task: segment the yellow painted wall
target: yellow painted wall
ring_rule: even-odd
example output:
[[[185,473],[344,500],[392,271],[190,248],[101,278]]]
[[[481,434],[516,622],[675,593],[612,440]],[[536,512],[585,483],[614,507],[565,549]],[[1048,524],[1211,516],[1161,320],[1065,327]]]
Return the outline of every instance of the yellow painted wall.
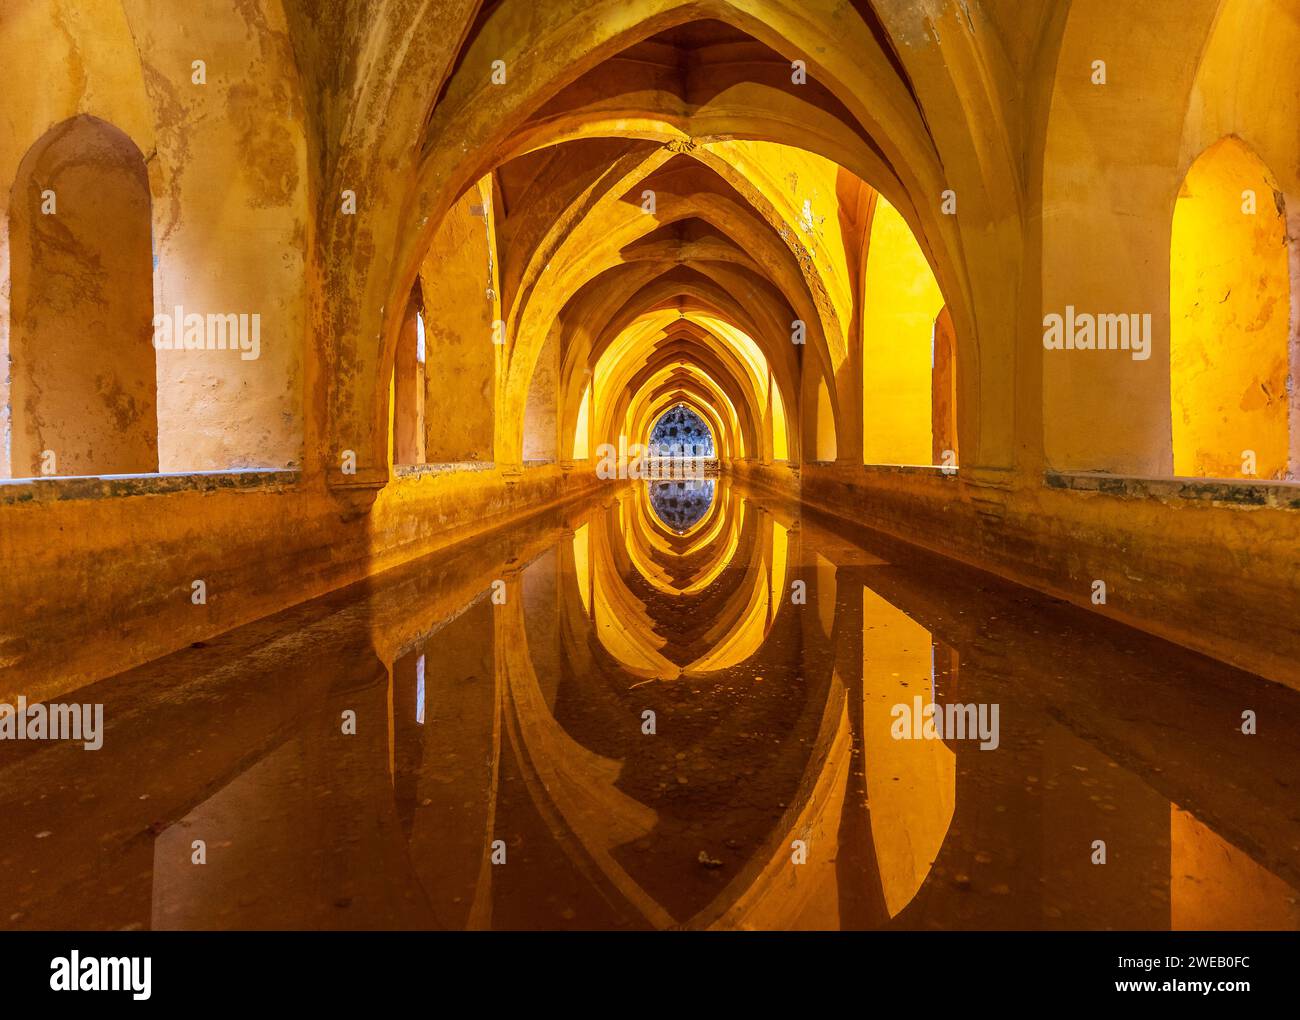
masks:
[[[777,387],[771,385],[769,391],[771,406],[772,458],[776,461],[784,461],[789,459],[788,438],[788,423],[783,400]]]
[[[591,390],[590,383],[584,391],[579,408],[572,449],[572,459],[577,460],[582,460],[589,457],[589,425]]]
[[[741,170],[756,189],[769,201],[813,260],[825,284],[836,315],[843,324],[851,319],[852,291],[846,260],[845,240],[837,189],[842,170],[836,163],[806,149],[764,141],[729,140],[711,143],[708,148],[723,155],[731,164]]]
[[[837,456],[837,446],[834,417],[830,401],[828,387],[823,379],[818,383],[815,428],[815,460],[826,462],[834,461]]]
[[[944,305],[943,294],[921,249],[903,217],[882,196],[876,205],[867,257],[863,297],[863,463],[898,464],[932,464],[931,397],[932,343],[935,318]]]
[[[486,178],[467,191],[447,215],[420,269],[420,282],[423,295],[426,342],[426,459],[433,463],[460,462],[486,462],[494,460],[495,402],[501,345],[493,343],[493,324],[500,316],[495,284],[497,259],[492,224],[491,191]]]
[[[1243,475],[1243,451],[1254,450],[1258,478],[1282,478],[1287,468],[1288,418],[1286,386],[1290,291],[1285,217],[1272,175],[1253,153],[1237,139],[1227,137],[1209,148],[1190,168],[1175,205],[1170,256],[1170,377],[1174,470],[1175,475],[1234,478]],[[1253,194],[1253,213],[1249,209],[1247,191]]]

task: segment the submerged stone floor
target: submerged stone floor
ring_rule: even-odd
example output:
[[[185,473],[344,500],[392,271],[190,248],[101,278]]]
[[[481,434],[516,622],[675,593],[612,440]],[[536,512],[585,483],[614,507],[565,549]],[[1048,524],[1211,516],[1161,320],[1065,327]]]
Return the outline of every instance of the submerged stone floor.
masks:
[[[707,508],[661,519],[647,484],[631,483],[329,595],[65,696],[61,702],[104,705],[103,747],[91,752],[72,742],[0,740],[0,925],[11,928],[805,928],[1300,928],[1300,694],[956,563],[722,479],[708,484]]]

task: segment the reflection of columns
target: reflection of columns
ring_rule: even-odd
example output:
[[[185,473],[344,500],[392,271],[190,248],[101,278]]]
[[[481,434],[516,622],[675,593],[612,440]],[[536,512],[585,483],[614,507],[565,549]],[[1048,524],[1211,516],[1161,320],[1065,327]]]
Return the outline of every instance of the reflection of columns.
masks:
[[[559,619],[539,611],[548,600],[554,606],[557,556],[534,562],[526,580],[517,574],[508,582],[506,604],[495,608],[498,758],[504,755],[500,767],[509,782],[499,792],[505,821],[511,822],[511,831],[494,828],[488,839],[502,839],[512,848],[519,839],[527,845],[534,863],[548,855],[553,863],[571,868],[584,884],[577,896],[588,896],[586,910],[610,910],[609,921],[625,924],[630,920],[660,928],[672,927],[674,919],[627,873],[617,857],[619,848],[648,838],[657,825],[657,812],[620,790],[618,783],[625,761],[594,752],[573,738],[554,717],[554,691],[546,688],[555,677],[542,675],[535,660],[538,651],[559,640]],[[501,875],[507,890],[532,889],[531,880],[509,871]],[[531,910],[520,901],[507,899],[501,904],[513,917],[528,916]],[[525,583],[532,589],[534,601],[530,612],[525,600]],[[480,883],[480,900],[489,884]],[[559,672],[554,662],[546,673]]]
[[[1170,836],[1171,813],[1168,799],[1132,772],[1112,766],[1113,761],[1102,751],[1050,717],[1044,718],[1036,751],[1036,794],[1041,853],[1035,872],[1040,888],[1015,897],[1022,902],[1032,897],[1039,900],[1045,929],[1100,929],[1114,926],[1122,918],[1122,926],[1138,930],[1167,928],[1171,919],[1170,878],[1171,857]],[[1094,840],[1106,842],[1106,864],[1093,862]],[[1019,783],[1014,773],[1005,777],[1006,786]],[[973,758],[983,753],[969,748],[965,756]],[[1010,730],[1004,711],[1003,732]]]
[[[172,795],[202,797],[177,803],[155,795],[145,810],[172,823],[158,833],[152,847],[152,925],[158,929],[277,928],[290,916],[307,928],[428,926],[419,903],[393,903],[390,892],[405,881],[400,835],[391,810],[386,716],[387,672],[367,643],[317,634],[313,647],[288,661],[270,662],[267,672],[223,679],[221,705],[234,713],[229,731],[204,739],[202,756],[190,757],[194,732],[177,720],[163,719],[163,729],[178,747],[164,746],[133,767],[157,774],[159,762],[186,761],[186,779]],[[193,839],[207,843],[207,864],[191,864]],[[356,734],[343,733],[343,711],[356,712]],[[120,831],[141,832],[147,824],[120,817]],[[129,770],[113,769],[113,784],[136,781]],[[127,862],[141,863],[133,851]],[[68,927],[51,917],[51,926]]]
[[[836,596],[832,643],[836,673],[845,686],[850,727],[852,734],[852,758],[840,823],[837,865],[841,929],[849,930],[875,929],[888,921],[889,917],[876,856],[865,778],[865,753],[863,733],[863,584],[854,571],[841,566],[835,574]]]
[[[422,645],[395,660],[392,666],[388,700],[388,727],[390,735],[389,762],[398,817],[409,840],[414,820],[419,781],[425,750],[424,704],[426,659]]]
[[[376,661],[367,665],[368,678],[352,682],[347,690],[332,691],[322,699],[319,736],[306,735],[303,746],[303,772],[313,780],[304,792],[315,804],[300,820],[302,845],[325,847],[313,885],[327,891],[352,912],[338,911],[337,926],[346,927],[349,918],[386,910],[384,902],[394,896],[394,883],[409,880],[409,870],[394,867],[395,852],[403,843],[392,800],[393,736],[390,711],[392,686],[388,669]],[[343,711],[356,712],[356,735],[345,735],[340,730]],[[373,874],[380,869],[393,872],[379,882]],[[329,797],[329,810],[321,809],[320,798]]]
[[[456,929],[487,927],[491,920],[491,868],[489,857],[498,781],[500,694],[495,678],[496,614],[505,607],[493,606],[489,591],[432,635],[426,660],[424,723],[412,726],[422,732],[423,750],[416,793],[416,821],[410,842],[410,855],[437,918],[445,928]],[[416,704],[409,691],[400,701],[402,711],[414,725]]]

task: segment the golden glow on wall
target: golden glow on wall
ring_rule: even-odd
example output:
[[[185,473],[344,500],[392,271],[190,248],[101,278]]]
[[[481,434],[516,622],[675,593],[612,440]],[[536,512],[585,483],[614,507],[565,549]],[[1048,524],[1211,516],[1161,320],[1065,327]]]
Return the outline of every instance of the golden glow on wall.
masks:
[[[831,462],[837,459],[837,442],[834,416],[830,400],[828,388],[823,378],[818,383],[816,408],[815,433],[815,460],[823,462]]]
[[[892,738],[893,707],[900,704],[912,706],[919,696],[922,709],[934,702],[932,634],[870,589],[863,589],[863,710],[864,758],[872,831],[888,914],[894,917],[915,897],[946,837],[954,809],[956,780],[955,755],[942,740]]]
[[[590,612],[591,598],[591,582],[589,562],[590,525],[585,523],[575,530],[573,541],[573,554],[576,576],[580,598],[585,612]]]
[[[742,358],[749,371],[758,395],[765,399],[769,376],[766,356],[757,343],[743,330],[715,317],[706,315],[699,315],[692,318],[714,335],[726,340],[733,351]]]
[[[905,219],[882,197],[877,198],[867,254],[864,288],[862,356],[864,379],[863,402],[863,458],[865,463],[932,465],[932,396],[933,338],[936,319],[945,302],[929,263]]]
[[[588,384],[581,399],[578,411],[572,453],[572,459],[577,460],[587,459],[590,455],[589,448],[589,427],[591,392],[591,385]]]
[[[1237,138],[1224,138],[1205,151],[1189,169],[1175,206],[1170,257],[1170,383],[1174,474],[1183,476],[1240,477],[1246,450],[1254,451],[1255,475],[1262,478],[1283,478],[1288,465],[1288,395],[1286,390],[1290,297],[1286,223],[1276,182],[1262,162]]]
[[[697,368],[688,369],[689,380],[694,388],[689,396],[684,389],[661,392],[663,387],[671,385],[675,378],[680,381],[682,365],[668,365],[651,375],[629,402],[621,432],[628,437],[629,443],[649,444],[652,425],[661,415],[677,403],[686,403],[708,423],[714,437],[716,454],[721,458],[744,455],[745,445],[737,410],[726,393],[709,374]],[[612,435],[608,441],[612,443],[616,440]]]
[[[684,313],[675,308],[650,310],[632,319],[604,348],[594,366],[588,424],[592,443],[617,443],[619,436],[627,436],[627,443],[647,444],[654,421],[675,402],[685,402],[706,419],[713,431],[717,456],[724,460],[759,456],[788,461],[790,454],[788,403],[781,395],[766,353],[747,331],[711,313],[696,311]],[[665,344],[679,345],[684,337],[698,346],[705,357],[698,360],[676,347],[663,354]]]
[[[785,461],[789,459],[788,433],[788,423],[784,403],[779,390],[776,386],[771,386],[769,391],[771,403],[770,415],[772,435],[772,456],[774,461]]]

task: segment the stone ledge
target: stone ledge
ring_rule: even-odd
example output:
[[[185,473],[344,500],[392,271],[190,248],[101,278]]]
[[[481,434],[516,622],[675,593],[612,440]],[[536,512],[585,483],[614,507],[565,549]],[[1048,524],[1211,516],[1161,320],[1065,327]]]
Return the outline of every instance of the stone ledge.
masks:
[[[1156,478],[1118,476],[1095,472],[1058,472],[1048,471],[1043,474],[1047,488],[1099,493],[1129,499],[1152,499],[1164,502],[1191,501],[1227,507],[1300,509],[1300,482],[1258,481],[1243,479],[1207,479],[1180,477]]]
[[[911,475],[937,477],[945,479],[956,479],[959,475],[960,469],[954,466],[946,469],[940,465],[878,464],[858,464],[835,461],[811,461],[803,463],[803,468],[839,469],[840,471],[855,472],[860,469],[864,475]]]
[[[902,465],[880,464],[866,464],[862,467],[867,474],[907,474],[939,477],[954,480],[959,477],[960,469],[955,466],[948,468],[938,465]]]
[[[393,475],[400,478],[457,473],[493,471],[496,467],[495,462],[444,462],[413,465],[393,465]]]
[[[77,500],[88,500],[185,492],[206,492],[224,490],[249,491],[274,491],[297,485],[301,478],[299,469],[238,469],[231,471],[202,471],[198,472],[77,476],[46,478],[0,479],[0,505]]]

